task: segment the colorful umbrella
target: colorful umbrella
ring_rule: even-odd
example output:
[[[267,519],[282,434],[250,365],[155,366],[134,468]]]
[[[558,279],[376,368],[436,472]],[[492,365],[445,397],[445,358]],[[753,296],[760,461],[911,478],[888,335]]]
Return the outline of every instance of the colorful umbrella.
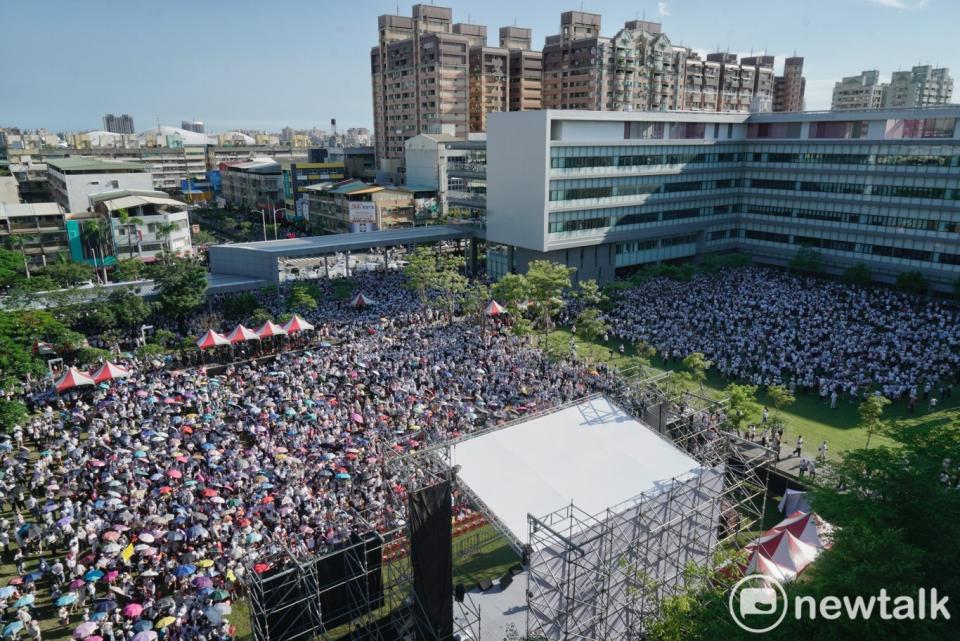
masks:
[[[76,602],[78,598],[78,594],[70,592],[60,596],[55,602],[55,606],[60,607],[70,605]]]
[[[168,616],[160,619],[155,623],[155,629],[162,629],[168,626],[176,621],[176,617]]]
[[[73,634],[74,638],[83,639],[92,635],[96,630],[98,626],[96,622],[86,622],[81,624],[75,629]]]
[[[35,595],[29,594],[19,598],[19,599],[13,603],[12,607],[16,609],[23,607],[30,606],[34,604],[35,600]]]
[[[134,618],[138,617],[142,613],[144,608],[141,604],[137,603],[129,603],[122,609],[122,613],[125,617],[130,618]]]

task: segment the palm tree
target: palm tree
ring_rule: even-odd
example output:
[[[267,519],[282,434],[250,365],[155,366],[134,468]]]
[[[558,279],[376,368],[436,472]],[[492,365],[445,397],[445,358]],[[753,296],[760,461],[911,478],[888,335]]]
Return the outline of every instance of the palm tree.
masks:
[[[161,239],[162,245],[166,245],[172,232],[177,230],[180,227],[175,223],[168,223],[160,222],[155,224],[155,233],[158,239]],[[169,251],[169,247],[163,247],[164,251]]]
[[[38,239],[33,236],[24,234],[22,235],[16,235],[12,237],[16,239],[23,261],[25,273],[27,280],[31,277],[29,265],[29,260],[26,251],[25,246],[33,243]],[[42,247],[41,249],[41,255],[42,253]]]
[[[98,251],[101,258],[101,263],[103,267],[103,282],[108,283],[105,261],[104,242],[107,230],[100,219],[92,219],[84,220],[82,228],[85,242],[87,242],[92,251],[94,260],[94,266],[96,271],[98,258],[97,255]],[[99,279],[99,270],[97,272]]]
[[[138,217],[131,216],[126,208],[121,208],[117,210],[120,225],[125,229],[127,237],[128,258],[133,259],[131,226],[135,230],[137,225],[144,225],[144,220]]]

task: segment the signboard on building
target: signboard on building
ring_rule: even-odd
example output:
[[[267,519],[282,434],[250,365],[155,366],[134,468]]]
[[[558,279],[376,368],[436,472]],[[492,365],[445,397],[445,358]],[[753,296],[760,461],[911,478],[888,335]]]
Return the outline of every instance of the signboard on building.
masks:
[[[361,201],[349,202],[349,223],[376,223],[377,215],[376,204],[372,202]]]
[[[199,224],[192,224],[191,227],[191,231],[193,234],[197,234],[200,232],[200,228]]]
[[[439,208],[438,203],[436,198],[417,198],[415,201],[415,215],[419,218],[436,218],[438,214]]]
[[[296,219],[310,221],[309,203],[308,199],[304,197],[297,200],[296,205]]]

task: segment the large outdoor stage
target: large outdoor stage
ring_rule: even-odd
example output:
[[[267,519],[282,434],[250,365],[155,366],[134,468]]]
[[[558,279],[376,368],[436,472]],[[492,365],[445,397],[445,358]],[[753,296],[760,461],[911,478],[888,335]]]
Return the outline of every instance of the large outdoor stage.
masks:
[[[699,474],[702,468],[697,461],[603,397],[595,397],[570,407],[465,441],[452,447],[451,462],[460,466],[459,476],[498,517],[518,541],[526,543],[528,536],[528,516],[541,517],[573,504],[586,513],[593,515],[678,479],[690,478]]]

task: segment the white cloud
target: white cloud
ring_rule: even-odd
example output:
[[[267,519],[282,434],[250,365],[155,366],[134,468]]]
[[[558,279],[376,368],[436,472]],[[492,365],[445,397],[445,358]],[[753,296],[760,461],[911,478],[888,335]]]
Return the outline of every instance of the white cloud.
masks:
[[[667,2],[658,2],[657,7],[658,15],[662,17],[671,16]]]
[[[929,0],[867,0],[869,2],[886,7],[902,10],[917,10],[925,8],[929,4]]]

